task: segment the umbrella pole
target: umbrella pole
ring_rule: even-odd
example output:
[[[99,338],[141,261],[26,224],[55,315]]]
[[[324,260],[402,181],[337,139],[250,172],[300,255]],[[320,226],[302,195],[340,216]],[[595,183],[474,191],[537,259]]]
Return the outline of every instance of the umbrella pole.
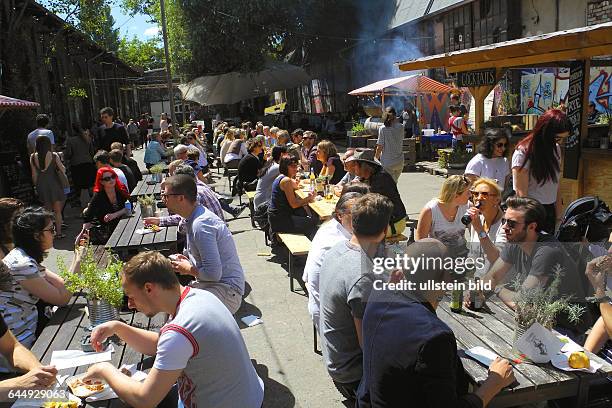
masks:
[[[381,110],[384,110],[385,109],[384,102],[384,95],[385,97],[384,90],[381,94]]]

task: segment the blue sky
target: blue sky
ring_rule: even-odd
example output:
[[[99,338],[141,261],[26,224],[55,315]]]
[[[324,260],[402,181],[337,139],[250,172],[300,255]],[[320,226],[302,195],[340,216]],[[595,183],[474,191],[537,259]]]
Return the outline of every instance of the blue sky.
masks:
[[[115,20],[115,28],[119,27],[122,36],[126,36],[131,39],[134,36],[142,40],[147,40],[156,36],[158,31],[158,28],[156,24],[149,23],[147,16],[139,15],[132,17],[123,13],[122,9],[117,5],[112,5],[112,14]],[[37,0],[37,2],[48,7],[47,0]]]
[[[148,22],[148,17],[141,15],[137,15],[132,18],[128,15],[124,14],[119,6],[113,6],[112,10],[112,14],[115,20],[115,27],[120,27],[121,35],[130,38],[135,36],[142,40],[146,40],[156,36],[158,29],[157,25]]]

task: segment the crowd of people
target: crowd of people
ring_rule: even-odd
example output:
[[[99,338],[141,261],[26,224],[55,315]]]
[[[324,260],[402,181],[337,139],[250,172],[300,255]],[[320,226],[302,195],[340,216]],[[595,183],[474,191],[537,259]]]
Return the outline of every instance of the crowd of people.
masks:
[[[107,362],[91,366],[86,377],[104,379],[121,399],[132,405],[156,405],[170,393],[176,383],[182,405],[261,407],[264,387],[250,360],[246,346],[233,317],[242,304],[246,279],[233,236],[224,218],[224,211],[237,216],[245,207],[232,207],[208,185],[211,167],[237,172],[232,186],[233,194],[254,191],[254,214],[264,214],[270,233],[300,233],[312,239],[302,278],[308,291],[308,311],[322,342],[323,360],[332,382],[351,407],[404,406],[408,395],[416,406],[484,407],[503,389],[515,381],[511,363],[499,357],[488,368],[488,376],[479,386],[469,389],[453,332],[436,314],[445,290],[378,290],[375,282],[427,282],[442,283],[457,280],[461,274],[442,263],[423,263],[414,270],[391,269],[377,274],[373,265],[390,254],[388,244],[405,233],[407,213],[397,182],[404,167],[402,145],[407,130],[391,107],[385,110],[375,149],[359,148],[340,153],[333,141],[319,139],[315,132],[296,129],[292,131],[246,122],[237,128],[220,121],[208,139],[197,127],[188,126],[181,136],[168,129],[168,119],[162,116],[159,133],[152,133],[146,145],[145,162],[148,168],[172,156],[160,197],[171,215],[145,218],[145,225],[178,225],[184,240],[182,252],[165,257],[156,252],[141,252],[128,261],[122,272],[122,284],[129,306],[150,316],[164,312],[172,317],[158,334],[115,321],[96,327],[91,337],[94,348],[100,350],[105,339],[115,334],[136,351],[157,357],[144,383],[134,381]],[[511,151],[509,135],[502,129],[486,129],[478,151],[463,174],[446,177],[439,193],[421,209],[413,243],[402,249],[407,257],[485,260],[471,272],[493,289],[481,294],[484,300],[496,298],[515,310],[518,291],[556,286],[559,296],[566,296],[579,306],[593,293],[599,306],[598,315],[587,312],[578,323],[561,314],[554,327],[597,354],[612,334],[612,301],[605,295],[611,284],[610,244],[612,235],[594,237],[605,243],[580,265],[552,235],[563,215],[559,189],[561,146],[571,127],[565,113],[553,109],[540,116],[534,130]],[[43,367],[28,350],[46,323],[48,306],[66,304],[72,295],[59,277],[42,265],[45,253],[52,247],[54,238],[63,239],[61,205],[64,189],[60,175],[66,171],[41,118],[33,140],[31,162],[38,195],[47,209],[27,207],[15,199],[0,198],[0,257],[0,311],[6,323],[0,319],[0,368],[24,370],[28,373],[0,385],[28,388],[50,385],[57,372],[53,367]],[[79,193],[85,204],[83,228],[77,239],[92,233],[96,223],[110,231],[127,211],[124,204],[139,177],[128,147],[144,145],[142,127],[131,121],[131,130],[112,122],[112,109],[100,111],[106,132],[101,139],[87,131],[76,136],[63,156],[72,170],[90,173],[77,176]],[[314,191],[301,198],[296,194],[302,178],[325,178],[338,198],[332,218],[321,225],[309,206],[317,198]],[[84,250],[77,248],[69,273],[78,273]],[[169,150],[163,144],[172,133],[180,142]],[[558,267],[567,272],[558,276]]]

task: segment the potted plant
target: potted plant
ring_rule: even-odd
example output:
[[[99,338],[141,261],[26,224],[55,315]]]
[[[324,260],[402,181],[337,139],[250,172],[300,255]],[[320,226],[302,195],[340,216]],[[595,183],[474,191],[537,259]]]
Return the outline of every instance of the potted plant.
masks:
[[[510,115],[516,114],[518,111],[518,103],[519,95],[508,91],[504,91],[501,96],[500,105],[505,114]]]
[[[157,183],[161,182],[161,173],[165,170],[166,166],[161,163],[159,163],[149,168],[149,171],[151,175],[152,173],[153,183]]]
[[[86,296],[90,322],[93,327],[109,321],[119,319],[119,311],[122,305],[123,297],[120,274],[124,264],[117,257],[109,252],[107,256],[108,261],[106,266],[100,266],[94,257],[94,251],[90,245],[83,248],[85,252],[80,265],[80,273],[71,273],[67,270],[63,257],[57,257],[58,268],[68,290],[73,293],[84,291]]]
[[[137,200],[140,206],[141,212],[141,217],[144,218],[149,217],[153,217],[155,212],[155,199],[153,195],[144,195],[137,198]]]
[[[558,296],[558,291],[563,273],[563,267],[558,264],[553,267],[553,274],[554,278],[549,286],[546,288],[539,287],[526,289],[522,287],[522,283],[518,277],[513,281],[512,286],[516,292],[515,301],[516,307],[515,319],[516,323],[514,335],[514,343],[526,332],[533,323],[537,322],[549,330],[553,328],[556,322],[557,316],[561,313],[565,313],[570,323],[578,323],[585,310],[582,306],[570,303],[572,296]]]

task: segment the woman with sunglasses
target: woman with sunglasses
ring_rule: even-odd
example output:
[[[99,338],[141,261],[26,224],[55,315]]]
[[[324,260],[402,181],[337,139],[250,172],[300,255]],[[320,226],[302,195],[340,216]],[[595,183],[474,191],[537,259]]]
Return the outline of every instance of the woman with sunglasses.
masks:
[[[529,197],[535,199],[545,206],[546,218],[542,230],[550,234],[554,233],[556,221],[562,217],[562,202],[559,189],[560,173],[561,150],[559,143],[569,136],[572,127],[565,113],[558,109],[550,109],[540,116],[532,132],[517,145],[512,157],[512,166],[513,184],[517,197]]]
[[[130,196],[128,190],[118,178],[112,167],[101,167],[97,172],[94,187],[94,194],[90,203],[83,213],[84,222],[81,233],[77,237],[77,244],[82,237],[83,233],[91,228],[94,222],[99,223],[107,233],[113,230],[122,216],[128,214],[124,204]]]
[[[9,272],[8,279],[3,283],[0,295],[0,313],[6,318],[9,328],[25,347],[30,348],[48,320],[47,305],[67,305],[72,295],[66,288],[63,279],[56,274],[50,271],[41,264],[49,249],[53,247],[55,232],[54,215],[40,207],[28,207],[14,217],[12,228],[12,235],[15,247],[3,258],[2,262]],[[80,263],[83,253],[82,249],[76,251],[69,272],[74,273],[80,270]]]
[[[474,259],[480,259],[484,258],[485,262],[482,264],[477,264],[476,276],[482,277],[499,256],[499,249],[495,244],[506,242],[505,236],[501,227],[502,223],[503,213],[500,206],[502,190],[495,180],[487,178],[479,178],[472,185],[471,190],[472,202],[475,206],[470,207],[468,211],[472,221],[470,227],[470,248],[469,256]]]
[[[465,231],[466,227],[461,221],[462,216],[465,214],[468,208],[468,201],[470,194],[469,188],[471,183],[465,176],[455,175],[448,177],[443,184],[439,196],[428,202],[421,211],[417,228],[414,239],[418,240],[429,237],[438,239],[451,249],[456,256],[467,253],[467,247],[465,237]]]
[[[503,190],[510,177],[510,167],[507,155],[509,148],[509,138],[506,129],[496,129],[490,128],[485,130],[484,139],[479,147],[479,153],[470,160],[464,173],[469,179],[473,181],[480,177],[495,180],[499,187]]]

